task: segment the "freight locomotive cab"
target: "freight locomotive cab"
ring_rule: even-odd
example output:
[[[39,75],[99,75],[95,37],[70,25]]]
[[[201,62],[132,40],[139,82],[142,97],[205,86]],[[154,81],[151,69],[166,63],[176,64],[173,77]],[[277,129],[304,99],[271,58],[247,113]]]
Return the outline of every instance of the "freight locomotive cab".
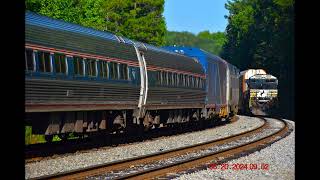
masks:
[[[277,88],[278,82],[277,78],[271,75],[264,75],[266,74],[260,75],[259,74],[251,77],[247,80],[247,83],[250,90],[250,97],[260,103],[265,103],[270,101],[277,97]]]
[[[276,105],[277,107],[278,97],[278,89],[277,91],[278,82],[277,78],[269,74],[256,74],[247,79],[246,81],[248,88],[247,94],[248,100],[248,109],[252,114],[259,115],[263,115],[272,114],[272,111],[275,110]]]

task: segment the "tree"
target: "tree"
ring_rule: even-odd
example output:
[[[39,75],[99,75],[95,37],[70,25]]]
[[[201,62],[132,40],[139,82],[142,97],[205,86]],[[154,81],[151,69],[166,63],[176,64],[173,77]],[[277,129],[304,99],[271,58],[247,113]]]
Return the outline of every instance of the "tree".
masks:
[[[242,70],[253,68],[261,68],[266,69],[268,73],[275,75],[279,80],[280,108],[281,114],[291,118],[293,117],[294,107],[293,99],[294,95],[294,86],[293,82],[294,72],[294,0],[236,0],[227,2],[226,7],[229,10],[228,23],[226,30],[227,42],[223,47],[222,56],[230,62],[236,65]]]
[[[164,35],[166,31],[166,27],[164,19],[162,15],[164,8],[164,0],[26,0],[26,9],[43,15],[63,20],[100,30],[104,30],[136,40],[156,45],[163,45],[164,41]]]
[[[162,15],[164,8],[164,0],[137,0],[133,1],[129,0],[110,0],[105,2],[104,7],[104,11],[107,21],[107,25],[106,23],[107,30],[114,32],[119,35],[125,36],[129,38],[156,45],[164,45],[164,36],[166,31],[166,27],[164,19]]]
[[[165,40],[165,45],[169,45],[190,46],[197,47],[217,55],[219,55],[222,49],[222,47],[226,40],[225,34],[221,32],[211,33],[208,31],[204,31],[200,32],[196,35],[193,34],[189,32],[179,32],[169,31],[166,33]]]

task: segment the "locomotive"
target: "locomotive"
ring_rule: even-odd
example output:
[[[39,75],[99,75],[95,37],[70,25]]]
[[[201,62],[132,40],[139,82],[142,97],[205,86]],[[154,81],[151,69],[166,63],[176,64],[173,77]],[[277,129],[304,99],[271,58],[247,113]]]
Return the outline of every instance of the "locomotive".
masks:
[[[277,88],[278,82],[277,78],[269,74],[267,74],[265,70],[259,69],[249,69],[240,73],[240,84],[242,92],[240,94],[241,96],[239,100],[241,107],[240,111],[244,114],[263,115],[272,115],[276,109],[278,104],[278,92]]]
[[[27,11],[25,16],[25,121],[27,126],[32,126],[32,133],[45,135],[46,141],[51,142],[54,135],[58,135],[61,139],[66,139],[70,133],[82,135],[105,134],[124,132],[129,133],[134,133],[165,126],[174,127],[183,125],[195,126],[216,121],[227,120],[233,115],[237,114],[239,106],[239,69],[221,58],[197,48],[187,47],[156,47],[152,45],[136,41],[110,33],[43,16]]]

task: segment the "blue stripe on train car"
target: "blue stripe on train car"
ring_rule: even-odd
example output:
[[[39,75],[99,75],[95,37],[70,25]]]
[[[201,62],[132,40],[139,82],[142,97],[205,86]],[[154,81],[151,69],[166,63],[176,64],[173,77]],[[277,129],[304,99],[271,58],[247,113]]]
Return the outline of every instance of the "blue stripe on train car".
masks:
[[[206,56],[207,56],[201,49],[192,47],[173,46],[164,46],[163,48],[170,51],[186,55],[187,56],[197,58],[202,66],[206,74],[208,67]]]

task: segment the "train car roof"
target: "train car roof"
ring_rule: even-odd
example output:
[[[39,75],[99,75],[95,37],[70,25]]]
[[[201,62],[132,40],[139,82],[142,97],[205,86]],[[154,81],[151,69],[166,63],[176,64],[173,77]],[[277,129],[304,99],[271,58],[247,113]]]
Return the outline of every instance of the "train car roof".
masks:
[[[247,73],[248,72],[253,71],[258,73],[259,74],[267,74],[265,70],[263,69],[248,69],[243,71],[242,72],[241,70],[240,75],[243,75]]]
[[[278,79],[276,77],[270,74],[257,74],[252,76],[248,79]]]
[[[68,22],[66,22],[63,20],[56,19],[38,14],[30,11],[26,11],[25,16],[25,24],[38,26],[45,27],[51,29],[65,31],[77,33],[89,36],[101,38],[108,40],[119,42],[118,38],[122,38],[123,39],[125,44],[135,44],[139,47],[143,47],[147,49],[152,49],[150,50],[166,53],[173,54],[177,55],[178,54],[160,47],[157,47],[153,45],[141,42],[129,39],[125,37],[119,36],[107,31],[102,31],[87,27],[82,26],[74,23]]]
[[[198,73],[204,73],[204,70],[199,61],[193,58],[167,50],[163,48],[154,46],[149,44],[136,41],[123,37],[118,36],[109,32],[97,30],[92,28],[84,27],[80,25],[59,20],[44,16],[28,11],[25,14],[26,40],[25,38],[26,43],[29,43],[41,46],[50,46],[54,48],[66,48],[67,50],[74,51],[79,50],[79,52],[111,57],[112,58],[117,58],[121,56],[122,59],[130,61],[137,61],[136,57],[136,53],[133,47],[133,45],[142,50],[146,50],[144,53],[148,66],[155,66],[180,70],[185,72]],[[111,50],[114,50],[117,49],[116,54],[110,54]],[[60,38],[52,38],[52,33]],[[71,35],[76,35],[78,39],[73,39]],[[64,43],[65,38],[69,38],[68,43]],[[87,46],[89,42],[91,46]],[[40,32],[44,32],[43,33],[39,35]]]
[[[167,49],[174,52],[186,55],[190,57],[194,57],[198,59],[199,60],[201,65],[202,65],[206,70],[208,66],[207,64],[210,59],[211,59],[225,63],[227,65],[237,68],[237,67],[229,63],[225,60],[218,56],[208,52],[202,49],[196,47],[186,46],[164,46],[163,48]],[[207,58],[208,57],[210,58]]]

